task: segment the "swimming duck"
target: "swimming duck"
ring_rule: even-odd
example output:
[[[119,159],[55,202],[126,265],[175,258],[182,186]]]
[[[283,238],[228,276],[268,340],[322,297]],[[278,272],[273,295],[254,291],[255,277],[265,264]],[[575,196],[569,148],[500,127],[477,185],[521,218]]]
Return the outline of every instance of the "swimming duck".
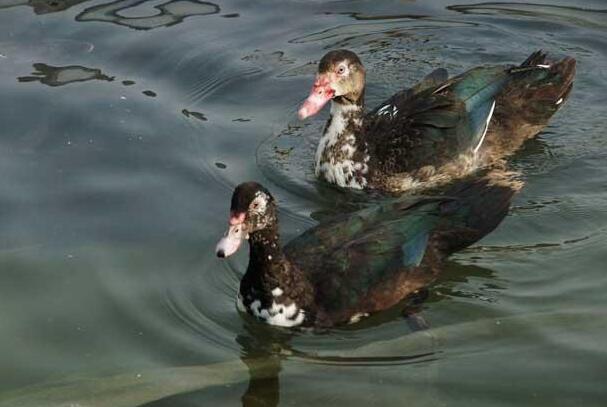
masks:
[[[276,201],[268,190],[256,182],[247,182],[236,186],[231,201],[228,233],[216,244],[217,257],[224,258],[234,254],[245,239],[249,242],[249,264],[241,281],[238,297],[238,308],[269,324],[286,327],[302,326],[325,327],[354,322],[367,315],[391,307],[434,280],[447,256],[475,242],[493,230],[506,215],[513,195],[521,185],[504,174],[496,171],[484,177],[456,184],[443,196],[392,199],[313,227],[283,247],[280,243]]]
[[[315,158],[315,176],[342,187],[360,189],[376,189],[388,191],[401,191],[413,188],[434,186],[465,175],[476,168],[496,162],[500,158],[514,152],[523,142],[539,133],[567,98],[572,88],[576,63],[573,58],[567,57],[556,63],[550,62],[543,51],[534,52],[520,66],[497,66],[477,67],[450,79],[445,69],[437,69],[413,88],[399,92],[368,113],[364,113],[365,68],[356,54],[348,50],[335,50],[324,55],[319,64],[315,82],[310,95],[299,110],[299,118],[304,119],[319,112],[326,103],[331,101],[331,113],[317,147]]]

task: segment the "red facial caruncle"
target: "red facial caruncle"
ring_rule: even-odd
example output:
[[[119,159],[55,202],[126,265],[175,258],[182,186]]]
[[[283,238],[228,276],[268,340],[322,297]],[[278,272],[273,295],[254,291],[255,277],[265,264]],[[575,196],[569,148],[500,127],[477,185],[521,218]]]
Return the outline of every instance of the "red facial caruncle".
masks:
[[[298,115],[302,120],[319,112],[325,104],[335,96],[335,91],[331,85],[330,74],[318,74],[316,80],[308,97],[299,110]]]

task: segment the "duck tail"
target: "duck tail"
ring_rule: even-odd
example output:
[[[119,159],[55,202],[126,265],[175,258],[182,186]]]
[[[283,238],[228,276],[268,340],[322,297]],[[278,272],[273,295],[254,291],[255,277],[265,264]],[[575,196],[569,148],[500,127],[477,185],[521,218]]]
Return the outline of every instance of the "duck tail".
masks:
[[[511,79],[497,97],[496,117],[493,123],[496,127],[493,132],[503,135],[495,140],[498,146],[503,153],[513,152],[525,140],[535,136],[547,125],[548,121],[567,99],[572,89],[576,70],[576,60],[570,57],[566,57],[556,62],[549,60],[545,52],[540,50],[530,55],[520,66],[510,68],[509,72]]]
[[[484,237],[496,228],[509,212],[510,204],[513,197],[523,186],[523,182],[516,178],[516,173],[495,169],[490,171],[481,177],[471,178],[457,183],[445,193],[454,199],[441,203],[440,211],[443,216],[443,221],[437,229],[432,239],[441,253],[448,255],[469,246]]]
[[[523,85],[528,85],[528,89],[525,89],[523,93],[528,97],[529,105],[539,105],[535,115],[536,120],[547,122],[550,117],[561,107],[568,97],[571,91],[576,71],[576,60],[568,56],[556,62],[550,60],[547,55],[543,50],[538,50],[530,55],[521,65],[519,68],[523,70],[531,68],[529,78],[523,75],[514,82],[521,80]]]

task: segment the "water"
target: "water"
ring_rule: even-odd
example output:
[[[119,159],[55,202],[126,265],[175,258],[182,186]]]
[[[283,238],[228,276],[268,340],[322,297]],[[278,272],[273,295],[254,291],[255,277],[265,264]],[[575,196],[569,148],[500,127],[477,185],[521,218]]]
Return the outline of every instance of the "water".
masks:
[[[194,0],[152,1],[0,0],[0,343],[0,406],[114,406],[273,405],[558,406],[603,406],[607,401],[607,320],[606,182],[607,8],[600,0],[516,2],[459,5],[450,1],[226,1],[216,4]],[[279,198],[284,239],[295,236],[347,198],[316,183],[311,173],[313,146],[325,116],[301,123],[294,112],[309,90],[317,59],[334,47],[346,47],[360,54],[368,70],[369,107],[441,65],[456,73],[482,63],[518,63],[538,47],[578,59],[578,76],[571,98],[539,138],[530,142],[510,161],[527,183],[506,220],[485,240],[453,258],[419,312],[430,329],[415,332],[393,309],[354,326],[317,334],[285,332],[261,326],[237,314],[234,298],[247,261],[245,251],[226,263],[214,258],[213,246],[225,229],[230,190],[242,180],[260,180]]]

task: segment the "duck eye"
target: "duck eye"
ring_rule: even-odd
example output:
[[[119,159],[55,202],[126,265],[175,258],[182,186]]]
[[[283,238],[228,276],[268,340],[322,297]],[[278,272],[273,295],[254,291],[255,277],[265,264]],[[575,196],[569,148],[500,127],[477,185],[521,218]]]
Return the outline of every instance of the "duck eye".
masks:
[[[257,209],[259,205],[258,203],[255,203],[252,205],[253,209]]]
[[[339,67],[337,71],[338,74],[344,74],[345,70],[345,68],[343,65]]]

